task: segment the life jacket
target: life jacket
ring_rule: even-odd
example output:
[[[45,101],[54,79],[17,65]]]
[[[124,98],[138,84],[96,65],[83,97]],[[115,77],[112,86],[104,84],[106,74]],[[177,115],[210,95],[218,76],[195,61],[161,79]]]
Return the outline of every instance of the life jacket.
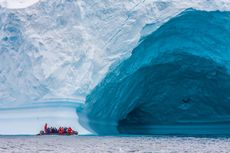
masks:
[[[63,132],[62,133],[62,129],[61,126],[58,130],[58,134],[62,134]]]
[[[44,127],[44,132],[47,133],[47,129],[48,127],[47,122]]]
[[[61,131],[63,135],[64,133],[64,128],[61,128]]]
[[[72,133],[72,128],[70,126],[67,131],[69,135],[70,134]]]

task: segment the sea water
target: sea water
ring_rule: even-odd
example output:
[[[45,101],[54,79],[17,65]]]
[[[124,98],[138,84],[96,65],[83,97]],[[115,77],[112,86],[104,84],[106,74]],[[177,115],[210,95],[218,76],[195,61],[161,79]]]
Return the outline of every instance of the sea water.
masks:
[[[217,152],[221,152],[225,153],[230,152],[230,138],[213,138],[191,137],[158,136],[157,136],[0,136],[0,153],[7,153],[11,152],[18,153],[75,153],[89,153],[93,152],[94,153],[113,152],[117,153],[121,152],[148,153],[164,153],[189,152],[194,153],[199,152],[204,153]]]

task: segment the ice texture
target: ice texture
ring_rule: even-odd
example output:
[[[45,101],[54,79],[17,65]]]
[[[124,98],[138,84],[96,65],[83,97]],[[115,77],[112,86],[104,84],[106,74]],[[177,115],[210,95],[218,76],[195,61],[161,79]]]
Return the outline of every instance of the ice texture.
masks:
[[[166,0],[159,0],[155,1],[149,0],[137,0],[125,1],[121,0],[113,1],[75,0],[41,0],[41,1],[27,8],[13,10],[2,7],[0,11],[0,105],[17,105],[48,98],[76,98],[84,101],[85,97],[105,76],[112,65],[116,65],[131,55],[131,51],[137,46],[140,39],[154,31],[169,19],[186,9],[191,7],[208,11],[213,10],[228,10],[230,7],[230,2],[226,0],[200,0],[186,1],[176,0],[172,1]]]
[[[19,9],[26,8],[38,2],[40,0],[0,0],[0,6],[11,9]]]
[[[186,40],[191,35],[197,33],[200,37],[195,40],[194,47],[190,49],[204,45],[205,49],[201,56],[199,51],[203,51],[203,47],[192,54],[189,49],[187,54],[181,54],[175,58],[174,56],[162,54],[162,58],[156,55],[162,51],[145,53],[145,49],[141,50],[142,43],[148,45],[148,39],[156,34],[156,30],[160,27],[170,26],[168,21],[187,9],[192,8],[199,10],[210,11],[228,11],[230,8],[230,2],[227,0],[193,0],[189,1],[185,0],[115,0],[108,1],[106,0],[42,0],[32,5],[31,1],[22,1],[19,7],[14,2],[15,9],[10,6],[14,1],[5,1],[0,2],[0,108],[12,108],[16,111],[20,111],[20,106],[36,102],[50,102],[46,99],[54,99],[58,100],[67,98],[76,99],[75,102],[84,102],[87,94],[90,97],[95,97],[95,100],[88,98],[87,107],[82,109],[87,112],[86,114],[96,113],[95,118],[99,121],[105,119],[111,119],[109,123],[115,125],[115,131],[117,131],[118,121],[123,120],[120,125],[125,125],[129,124],[128,118],[134,119],[138,113],[132,113],[136,107],[133,103],[138,100],[137,96],[142,96],[143,90],[133,97],[124,96],[125,99],[121,99],[121,95],[125,93],[129,94],[126,89],[119,88],[120,92],[115,95],[109,87],[106,93],[115,99],[100,100],[100,98],[104,98],[97,86],[102,80],[102,83],[113,81],[116,83],[116,79],[107,79],[111,73],[120,73],[117,78],[124,82],[124,77],[136,75],[141,75],[142,71],[146,71],[151,72],[146,69],[140,70],[140,73],[133,73],[145,63],[148,65],[152,59],[159,59],[158,63],[166,61],[193,58],[195,62],[201,65],[201,72],[203,70],[209,74],[210,79],[217,76],[218,84],[207,82],[209,86],[217,87],[219,84],[225,88],[218,87],[215,91],[209,91],[214,93],[217,89],[224,92],[214,99],[206,98],[209,101],[219,100],[219,97],[224,97],[222,103],[228,102],[229,98],[225,92],[229,91],[228,88],[228,53],[223,54],[223,50],[227,50],[228,36],[228,13],[224,13],[218,12],[213,16],[208,13],[204,13],[203,22],[207,27],[201,27],[206,35],[201,35],[203,31],[192,27],[191,31],[184,25],[196,26],[196,24],[187,19],[185,23],[181,25],[185,32]],[[158,49],[163,51],[170,50],[173,45],[180,46],[177,40],[168,36],[173,35],[173,30],[177,24],[172,24],[171,28],[165,29],[172,33],[162,32],[165,36],[162,41],[173,41],[167,44],[160,40],[155,42],[161,43]],[[191,101],[184,90],[180,87],[181,95],[176,95],[171,101],[181,99],[182,93],[184,95],[183,100],[186,104],[177,107],[181,111],[191,108],[186,102]],[[127,74],[116,67],[128,58],[131,65],[127,65]],[[219,114],[226,115],[228,110],[228,106],[220,105],[221,109],[216,111]],[[104,114],[101,119],[102,112],[104,112],[105,107],[99,112],[95,110],[107,106],[108,102],[112,104],[107,108],[112,112]],[[143,89],[131,79],[125,83],[133,83],[133,88],[137,87]],[[184,69],[188,68],[190,70],[192,62],[189,59]],[[164,93],[172,96],[171,90],[177,90],[172,88],[167,89]],[[87,115],[82,115],[82,119],[91,120],[92,118]],[[119,97],[120,101],[119,107],[114,107],[117,103],[116,97]],[[30,128],[38,129],[39,124],[33,124]],[[207,41],[206,38],[211,39],[208,46],[202,42]],[[16,127],[12,133],[16,133],[22,127]],[[141,62],[138,58],[139,56],[147,59]],[[219,119],[224,122],[229,119],[227,115],[225,119]],[[167,67],[163,67],[162,71],[168,71]],[[5,124],[8,120],[2,120],[1,124]],[[181,62],[176,62],[175,67],[179,66]],[[192,72],[200,74],[195,68]],[[151,123],[147,117],[145,123]],[[206,33],[209,28],[213,33]],[[212,71],[205,68],[212,66]],[[93,95],[98,89],[98,96]],[[163,92],[163,88],[159,88],[159,92]],[[196,21],[200,22],[200,20],[191,19],[191,21]],[[72,114],[77,120],[77,114]],[[30,125],[28,120],[24,125]],[[22,115],[22,120],[24,114],[19,113],[18,116]],[[204,80],[200,80],[203,86]],[[93,110],[90,106],[96,106]],[[94,127],[92,131],[98,131]],[[52,107],[51,111],[57,107]],[[121,130],[124,126],[119,126]],[[220,32],[216,35],[215,31]],[[129,101],[128,106],[125,102]],[[213,55],[208,53],[212,51]],[[45,119],[39,122],[45,122]],[[209,23],[210,27],[205,24]],[[163,117],[162,122],[166,119]],[[225,37],[223,41],[221,37]],[[189,45],[189,41],[185,46]],[[145,46],[147,50],[149,46]],[[137,58],[136,62],[133,58]],[[147,108],[145,111],[151,110]],[[0,113],[4,113],[1,109]],[[175,117],[172,121],[176,121]],[[150,47],[155,47],[150,44]],[[92,94],[91,92],[96,87]]]
[[[166,23],[150,35],[144,38],[140,43],[133,51],[131,57],[124,61],[112,70],[105,78],[92,92],[86,99],[86,105],[82,112],[86,114],[90,127],[98,133],[105,134],[110,133],[161,134],[217,134],[230,135],[230,73],[230,41],[229,37],[230,31],[230,12],[222,12],[218,11],[210,12],[188,9]],[[82,118],[83,123],[87,121]]]

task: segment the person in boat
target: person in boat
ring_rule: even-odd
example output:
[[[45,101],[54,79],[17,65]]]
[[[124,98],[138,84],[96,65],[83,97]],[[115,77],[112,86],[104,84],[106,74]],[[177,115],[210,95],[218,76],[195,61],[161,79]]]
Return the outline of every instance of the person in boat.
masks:
[[[48,128],[50,129],[49,133],[52,134],[52,127]]]
[[[58,131],[56,127],[54,127],[53,132],[54,130],[54,134],[58,134]]]
[[[73,132],[72,128],[70,126],[67,130],[68,135],[69,134],[72,134]]]
[[[50,133],[53,134],[54,134],[54,128],[52,126],[50,129]]]
[[[44,133],[47,133],[47,129],[48,127],[47,123],[45,123],[44,128]]]
[[[40,131],[40,135],[48,134],[47,135],[52,134],[67,135],[65,134],[71,135],[73,134],[76,135],[79,133],[76,131],[72,130],[72,128],[70,127],[66,128],[68,127],[59,127],[58,129],[54,127],[48,127],[47,123],[45,123],[44,127],[44,131]]]
[[[61,131],[62,129],[62,134],[64,134],[64,128],[62,126]]]
[[[64,134],[64,128],[63,127],[59,127],[58,132],[59,136],[60,135]]]
[[[64,127],[64,133],[67,134],[67,127]]]
[[[62,131],[61,127],[59,127],[58,132],[59,135],[62,135]]]
[[[46,134],[50,134],[50,128],[48,126]]]

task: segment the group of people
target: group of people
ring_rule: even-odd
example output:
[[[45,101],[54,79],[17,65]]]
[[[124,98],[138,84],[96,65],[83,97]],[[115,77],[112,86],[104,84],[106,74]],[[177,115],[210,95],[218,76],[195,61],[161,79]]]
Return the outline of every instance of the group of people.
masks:
[[[44,127],[44,134],[57,134],[62,135],[66,134],[71,135],[72,134],[76,134],[76,132],[71,129],[73,128],[69,127],[68,128],[66,127],[59,127],[58,129],[54,127],[48,127],[47,122]]]

